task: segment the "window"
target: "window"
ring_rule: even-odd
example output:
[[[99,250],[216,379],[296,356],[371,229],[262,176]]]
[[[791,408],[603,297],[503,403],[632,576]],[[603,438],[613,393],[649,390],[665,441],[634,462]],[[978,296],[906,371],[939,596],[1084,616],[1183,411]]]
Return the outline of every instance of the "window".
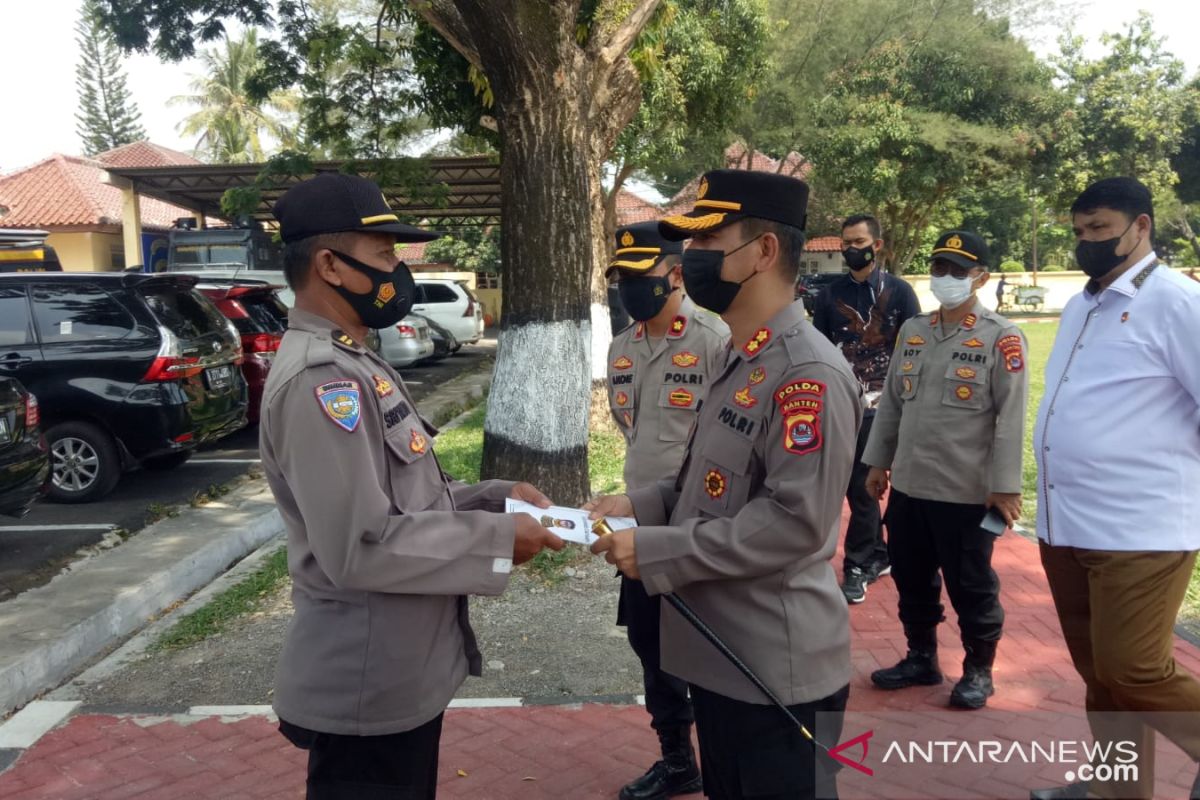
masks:
[[[109,268],[114,271],[122,271],[125,267],[125,256],[123,244],[112,244],[110,247],[110,263]]]
[[[136,327],[133,318],[112,296],[98,286],[83,284],[74,284],[69,286],[33,286],[32,295],[35,321],[38,333],[44,344],[120,339],[126,336]]]
[[[0,287],[0,346],[22,345],[31,343],[33,339],[31,332],[29,309],[24,287]]]
[[[430,283],[426,283],[422,285],[424,292],[424,303],[453,303],[459,301],[459,295],[451,288],[443,284]]]
[[[500,289],[500,276],[496,274],[481,272],[476,272],[476,289]]]
[[[191,340],[225,328],[225,319],[213,305],[197,293],[168,285],[147,288],[141,292],[157,319],[174,334],[184,340]]]

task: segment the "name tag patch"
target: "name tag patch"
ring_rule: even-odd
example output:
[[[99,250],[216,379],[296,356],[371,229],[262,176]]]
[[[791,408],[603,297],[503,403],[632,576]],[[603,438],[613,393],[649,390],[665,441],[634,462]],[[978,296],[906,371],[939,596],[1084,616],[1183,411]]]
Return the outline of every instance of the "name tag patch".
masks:
[[[411,414],[411,409],[406,402],[401,401],[392,408],[385,411],[383,415],[386,429],[390,429],[404,420]]]
[[[335,424],[348,432],[354,432],[361,421],[361,392],[359,384],[352,380],[337,380],[316,387],[315,393],[323,411]]]

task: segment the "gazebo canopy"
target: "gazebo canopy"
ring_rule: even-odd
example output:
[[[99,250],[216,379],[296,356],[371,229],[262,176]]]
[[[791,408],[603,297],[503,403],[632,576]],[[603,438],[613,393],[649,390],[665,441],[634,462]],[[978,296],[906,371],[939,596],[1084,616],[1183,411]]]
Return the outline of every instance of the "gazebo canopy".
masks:
[[[496,224],[500,217],[500,166],[492,156],[427,159],[423,171],[416,160],[396,161],[397,173],[409,175],[408,179],[385,181],[380,187],[395,212],[418,221],[429,220],[434,226],[442,228],[473,224]],[[264,164],[196,164],[149,167],[109,167],[108,171],[118,185],[130,186],[137,195],[151,197],[210,216],[223,217],[220,200],[227,189],[258,187],[262,200],[251,216],[263,222],[274,220],[271,211],[276,200],[291,186],[310,175],[263,177]],[[321,161],[312,163],[313,173],[343,171],[346,161]],[[378,181],[378,174],[364,167],[359,173]]]

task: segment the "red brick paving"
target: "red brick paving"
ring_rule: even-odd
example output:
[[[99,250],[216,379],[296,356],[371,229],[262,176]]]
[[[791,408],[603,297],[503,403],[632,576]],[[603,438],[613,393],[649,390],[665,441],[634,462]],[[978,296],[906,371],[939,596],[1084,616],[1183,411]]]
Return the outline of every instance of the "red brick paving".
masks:
[[[852,609],[854,676],[845,739],[872,728],[880,740],[903,733],[917,739],[981,737],[1003,741],[1044,741],[1050,736],[1087,739],[1081,711],[1084,690],[1071,666],[1058,629],[1035,544],[1010,534],[998,543],[994,562],[1002,580],[1007,622],[995,672],[997,691],[986,712],[955,712],[945,708],[950,688],[959,673],[962,653],[950,608],[940,639],[947,684],[886,693],[870,686],[869,671],[898,661],[903,649],[892,582],[886,578],[871,586],[867,602]],[[304,757],[279,736],[272,723],[262,718],[230,720],[82,714],[47,734],[0,777],[0,798],[7,800],[57,800],[295,798],[303,796]],[[449,710],[442,745],[439,797],[450,798],[545,800],[613,798],[621,785],[639,774],[651,759],[655,742],[641,707],[588,704],[584,706]],[[873,779],[847,768],[840,781],[842,798],[1021,797],[1029,785],[1050,785],[1063,780],[1062,767],[1043,764],[998,767],[974,764],[898,771],[879,764],[879,741],[868,762],[880,770]],[[1185,798],[1196,767],[1173,746],[1159,741],[1157,798]],[[1175,654],[1182,668],[1200,674],[1200,650],[1178,639]]]

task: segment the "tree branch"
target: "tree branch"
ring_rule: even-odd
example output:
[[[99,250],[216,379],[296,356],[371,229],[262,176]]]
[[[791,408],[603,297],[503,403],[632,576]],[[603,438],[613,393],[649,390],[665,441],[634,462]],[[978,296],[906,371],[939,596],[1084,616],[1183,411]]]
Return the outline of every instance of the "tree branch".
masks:
[[[628,52],[660,5],[661,0],[639,0],[634,9],[628,13],[624,20],[610,30],[608,25],[594,25],[588,46],[589,51],[600,59],[603,64],[611,65]],[[613,12],[619,0],[601,0],[595,15],[596,20],[602,20]]]
[[[483,67],[478,49],[475,45],[469,29],[452,0],[407,0],[410,8],[441,35],[473,66],[482,71]]]

